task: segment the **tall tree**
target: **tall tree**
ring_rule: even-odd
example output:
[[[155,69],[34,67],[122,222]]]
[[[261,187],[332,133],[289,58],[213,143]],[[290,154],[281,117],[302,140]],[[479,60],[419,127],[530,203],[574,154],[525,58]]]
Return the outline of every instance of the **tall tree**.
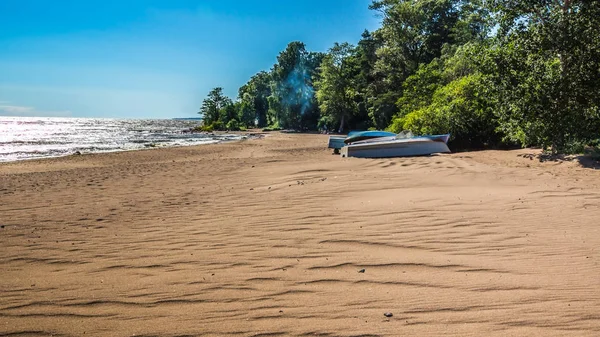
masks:
[[[338,132],[342,132],[347,119],[358,112],[357,98],[358,94],[353,78],[356,76],[352,73],[356,70],[349,61],[351,56],[356,52],[355,47],[347,43],[335,43],[323,60],[321,67],[321,79],[316,83],[317,89],[317,98],[321,112],[321,123],[330,128],[335,124],[339,124]]]
[[[255,106],[255,98],[248,93],[244,93],[242,98],[236,102],[237,106],[237,110],[239,115],[239,120],[242,125],[246,127],[255,127],[257,123],[255,123],[257,116]]]
[[[376,31],[375,36],[382,42],[377,51],[378,58],[374,70],[374,80],[370,86],[372,99],[369,112],[374,124],[378,127],[385,127],[397,111],[395,103],[403,95],[403,84],[406,79],[417,71],[420,65],[428,63],[441,56],[444,46],[449,45],[466,43],[474,39],[484,39],[487,35],[490,25],[488,12],[481,6],[481,0],[374,0],[370,8],[380,13],[382,20],[382,27]]]
[[[371,5],[371,9],[379,12],[383,19],[381,28],[375,32],[377,38],[383,42],[377,51],[378,58],[374,71],[376,81],[371,86],[373,97],[370,114],[375,125],[380,128],[387,126],[397,111],[395,103],[402,94],[402,83],[419,68],[419,64],[431,62],[435,58],[440,56],[444,43],[454,43],[453,29],[460,18],[456,4],[459,0],[374,0]]]
[[[312,84],[313,76],[314,72],[318,66],[317,62],[321,57],[317,54],[307,52],[304,43],[296,41],[289,43],[285,50],[280,53],[277,58],[278,63],[274,65],[272,72],[273,81],[271,88],[271,96],[269,99],[269,114],[272,121],[282,127],[287,128],[300,128],[304,114],[310,110],[314,102],[314,90]]]
[[[598,63],[600,53],[600,2],[581,0],[493,0],[490,7],[499,18],[499,30],[497,44],[489,50],[488,71],[492,74],[501,98],[498,110],[502,129],[512,138],[525,144],[540,145],[551,148],[553,152],[566,151],[575,143],[584,142],[597,136],[600,125],[600,69]]]
[[[228,105],[231,104],[231,100],[223,94],[223,89],[220,87],[216,87],[210,91],[206,99],[204,99],[201,107],[199,112],[203,117],[204,125],[210,125],[220,120],[221,114],[221,110]]]
[[[454,29],[460,18],[460,11],[459,0],[374,0],[370,8],[379,12],[383,18],[383,24],[381,30],[385,37],[385,44],[383,57],[399,57],[396,61],[401,66],[399,70],[404,73],[403,79],[415,70],[419,63],[428,63],[436,57],[440,56],[443,45],[447,43],[454,44]],[[390,64],[393,60],[387,60]]]
[[[236,106],[230,98],[226,97],[224,101],[223,105],[219,112],[219,121],[225,126],[231,121],[236,121],[237,123],[239,116],[238,111]]]
[[[243,109],[251,109],[258,127],[263,127],[268,124],[267,115],[269,107],[268,98],[271,94],[271,86],[272,76],[268,72],[262,71],[252,76],[248,83],[239,88],[238,95],[239,99],[245,102],[252,101],[252,107],[246,107]]]
[[[374,124],[368,112],[374,110],[372,105],[373,101],[372,97],[374,96],[372,86],[375,81],[374,70],[375,64],[377,60],[377,56],[376,52],[380,43],[371,32],[365,30],[362,34],[357,46],[355,55],[351,56],[351,61],[357,69],[355,74],[354,83],[359,96],[357,97],[358,109],[355,126],[358,129],[365,129]]]

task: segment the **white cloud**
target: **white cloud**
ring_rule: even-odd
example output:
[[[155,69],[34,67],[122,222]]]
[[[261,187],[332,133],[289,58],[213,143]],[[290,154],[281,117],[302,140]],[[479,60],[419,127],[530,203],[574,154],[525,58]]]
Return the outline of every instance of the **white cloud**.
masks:
[[[10,105],[0,105],[0,116],[26,117],[69,117],[72,115],[70,111],[51,111],[39,110],[33,107]],[[0,104],[4,104],[8,102],[0,101]]]

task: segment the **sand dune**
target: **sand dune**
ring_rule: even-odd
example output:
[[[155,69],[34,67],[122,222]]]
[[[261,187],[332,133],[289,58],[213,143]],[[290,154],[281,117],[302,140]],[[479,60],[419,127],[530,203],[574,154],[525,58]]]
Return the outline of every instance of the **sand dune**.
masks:
[[[575,162],[543,163],[520,156],[529,151],[488,151],[416,158],[378,159],[339,158],[325,148],[327,136],[276,134],[264,139],[206,146],[83,156],[0,165],[0,249],[0,335],[17,336],[289,336],[398,336],[402,335],[509,336],[600,336],[600,171],[580,168]]]

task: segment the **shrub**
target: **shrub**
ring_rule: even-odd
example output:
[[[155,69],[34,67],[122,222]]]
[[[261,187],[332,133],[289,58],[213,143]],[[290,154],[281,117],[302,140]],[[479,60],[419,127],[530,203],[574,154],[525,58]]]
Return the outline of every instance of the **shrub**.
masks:
[[[394,119],[388,130],[397,133],[407,129],[417,135],[430,134],[441,134],[450,133],[454,144],[461,148],[478,148],[488,145],[496,145],[501,138],[496,131],[498,124],[491,111],[492,102],[489,102],[485,87],[485,82],[480,74],[473,74],[459,78],[436,90],[430,104],[412,111],[405,115]]]
[[[226,128],[229,131],[239,131],[240,129],[239,123],[237,120],[233,119],[227,123]]]
[[[215,129],[213,129],[213,125],[211,123],[210,125],[206,125],[199,127],[200,132],[201,131],[207,132],[211,132]]]

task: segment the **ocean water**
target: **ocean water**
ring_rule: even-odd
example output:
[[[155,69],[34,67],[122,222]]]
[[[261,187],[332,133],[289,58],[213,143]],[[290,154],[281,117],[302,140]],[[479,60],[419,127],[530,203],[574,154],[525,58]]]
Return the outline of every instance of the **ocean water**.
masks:
[[[198,125],[199,121],[181,120],[103,119],[85,118],[70,118],[4,117],[0,116],[0,162],[64,156],[73,154],[77,152],[84,153],[110,152],[143,149],[154,147],[183,146],[215,143],[224,141],[242,139],[241,135],[218,135],[199,133],[188,133],[182,132]]]

